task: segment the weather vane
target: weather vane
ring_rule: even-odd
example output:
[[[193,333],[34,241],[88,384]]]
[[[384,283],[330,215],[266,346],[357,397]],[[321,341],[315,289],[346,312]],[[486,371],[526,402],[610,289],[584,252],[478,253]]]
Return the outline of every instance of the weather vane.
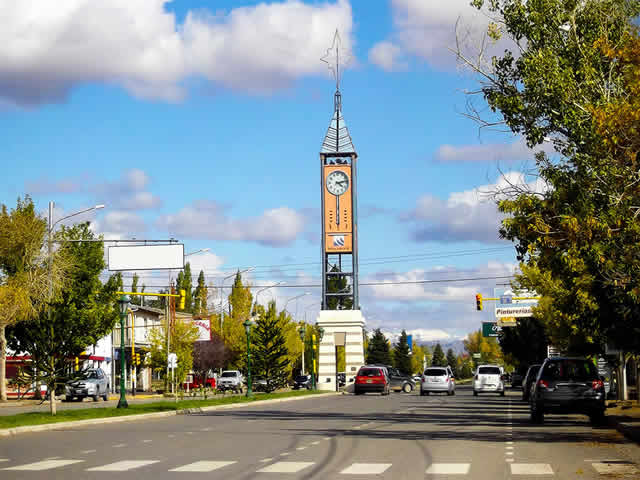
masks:
[[[342,41],[338,31],[338,29],[336,29],[334,36],[332,45],[320,60],[327,64],[333,75],[336,82],[336,90],[339,91],[341,76],[341,69],[348,64],[351,58],[348,50],[342,48]]]

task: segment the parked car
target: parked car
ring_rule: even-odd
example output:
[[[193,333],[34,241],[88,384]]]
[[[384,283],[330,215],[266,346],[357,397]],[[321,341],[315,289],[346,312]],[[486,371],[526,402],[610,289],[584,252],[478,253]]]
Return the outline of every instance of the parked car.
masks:
[[[415,387],[415,382],[411,376],[406,374],[401,373],[397,368],[391,366],[385,365],[375,365],[377,366],[381,366],[386,368],[389,375],[390,382],[390,386],[391,390],[396,391],[401,391],[405,393],[409,393],[413,391]]]
[[[299,375],[294,378],[294,382],[292,386],[292,389],[296,390],[305,388],[306,389],[311,389],[312,387],[312,380],[310,375]]]
[[[216,382],[215,377],[207,377],[206,381],[201,377],[196,376],[191,374],[191,378],[189,382],[183,382],[183,389],[196,389],[200,388],[204,385],[215,390],[216,386]]]
[[[474,376],[473,385],[473,395],[476,396],[480,393],[490,393],[488,392],[498,393],[502,396],[505,396],[504,377],[503,378],[504,373],[501,366],[496,365],[479,365]]]
[[[354,387],[354,391],[355,395],[359,395],[370,392],[377,392],[383,395],[389,395],[390,391],[390,382],[388,373],[386,367],[376,366],[364,366],[359,369],[355,378]]]
[[[264,377],[255,377],[257,378],[252,378],[252,390],[256,392],[265,392],[268,390],[268,386],[267,381]]]
[[[603,422],[605,409],[605,395],[604,382],[598,374],[596,366],[589,360],[585,358],[555,357],[545,359],[540,369],[530,398],[530,406],[531,420],[536,423],[543,423],[544,415],[550,413],[578,413],[588,415],[593,425]]]
[[[412,377],[415,383],[418,383],[422,381],[422,376],[418,374],[416,374]]]
[[[68,381],[65,385],[65,400],[70,401],[76,398],[81,401],[86,397],[92,397],[94,401],[98,401],[101,396],[104,401],[108,401],[109,387],[108,379],[102,368],[96,368],[87,370],[87,371],[82,379]]]
[[[534,364],[536,365],[531,365],[528,369],[523,381],[522,386],[523,393],[522,398],[523,401],[528,401],[530,397],[530,394],[537,376],[539,370],[541,366],[540,364]]]
[[[449,367],[430,367],[424,370],[420,386],[420,396],[428,395],[431,393],[445,393],[448,395],[455,395],[455,380]]]
[[[231,390],[237,393],[242,393],[244,386],[244,380],[242,374],[237,370],[228,370],[222,372],[218,380],[217,389],[224,392],[224,391]]]

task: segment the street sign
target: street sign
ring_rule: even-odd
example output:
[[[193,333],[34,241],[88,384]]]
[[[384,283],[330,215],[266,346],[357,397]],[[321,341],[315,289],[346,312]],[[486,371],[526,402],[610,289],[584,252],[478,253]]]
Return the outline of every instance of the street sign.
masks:
[[[177,368],[177,355],[174,353],[169,353],[168,358],[168,367],[172,369]]]
[[[481,358],[481,353],[474,353],[473,352],[472,357],[477,359]]]
[[[513,327],[517,326],[517,319],[514,317],[502,317],[497,319],[497,323],[499,327]]]
[[[498,337],[500,332],[501,328],[496,322],[483,322],[482,325],[482,331],[483,337]]]
[[[531,317],[533,314],[532,308],[537,306],[538,300],[532,297],[538,297],[537,293],[526,290],[514,290],[510,288],[494,288],[494,297],[499,298],[495,305],[495,317],[499,320],[506,317],[518,318]],[[511,322],[515,327],[515,321]]]

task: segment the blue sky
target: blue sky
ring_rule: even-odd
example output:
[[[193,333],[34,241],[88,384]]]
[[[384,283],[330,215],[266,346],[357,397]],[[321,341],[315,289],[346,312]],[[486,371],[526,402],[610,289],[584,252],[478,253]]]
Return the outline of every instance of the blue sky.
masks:
[[[457,16],[466,20],[473,41],[485,26],[466,0],[452,0],[444,4],[419,0],[270,2],[185,0],[114,0],[103,8],[88,0],[18,2],[0,0],[0,14],[9,26],[0,35],[0,159],[7,173],[0,180],[0,202],[13,206],[17,197],[29,194],[44,213],[50,200],[56,201],[58,217],[101,202],[106,209],[84,216],[107,239],[174,237],[184,242],[187,252],[209,247],[210,251],[190,257],[196,275],[201,268],[215,287],[234,269],[258,266],[247,279],[255,286],[285,280],[287,286],[269,292],[280,302],[308,290],[310,294],[288,308],[310,321],[318,311],[320,288],[297,288],[298,284],[320,284],[319,149],[332,115],[334,84],[326,65],[320,61],[337,28],[353,58],[342,80],[343,113],[359,155],[359,185],[361,282],[389,282],[389,286],[363,286],[361,303],[370,327],[396,331],[404,327],[423,339],[459,338],[491,318],[491,309],[475,312],[474,292],[491,293],[498,280],[402,285],[395,282],[511,275],[517,266],[511,245],[497,238],[500,216],[486,193],[508,180],[521,182],[520,165],[533,156],[517,137],[478,131],[478,126],[464,116],[466,91],[478,88],[478,79],[458,66],[451,51]],[[144,279],[149,284],[166,284],[166,275]]]

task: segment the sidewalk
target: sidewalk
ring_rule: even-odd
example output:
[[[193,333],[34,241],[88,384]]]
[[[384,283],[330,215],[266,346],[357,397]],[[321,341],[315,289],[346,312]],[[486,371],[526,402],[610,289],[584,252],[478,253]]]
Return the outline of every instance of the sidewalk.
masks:
[[[628,438],[640,444],[640,405],[635,401],[607,401],[608,407],[606,411],[606,416],[608,424],[616,429]]]

